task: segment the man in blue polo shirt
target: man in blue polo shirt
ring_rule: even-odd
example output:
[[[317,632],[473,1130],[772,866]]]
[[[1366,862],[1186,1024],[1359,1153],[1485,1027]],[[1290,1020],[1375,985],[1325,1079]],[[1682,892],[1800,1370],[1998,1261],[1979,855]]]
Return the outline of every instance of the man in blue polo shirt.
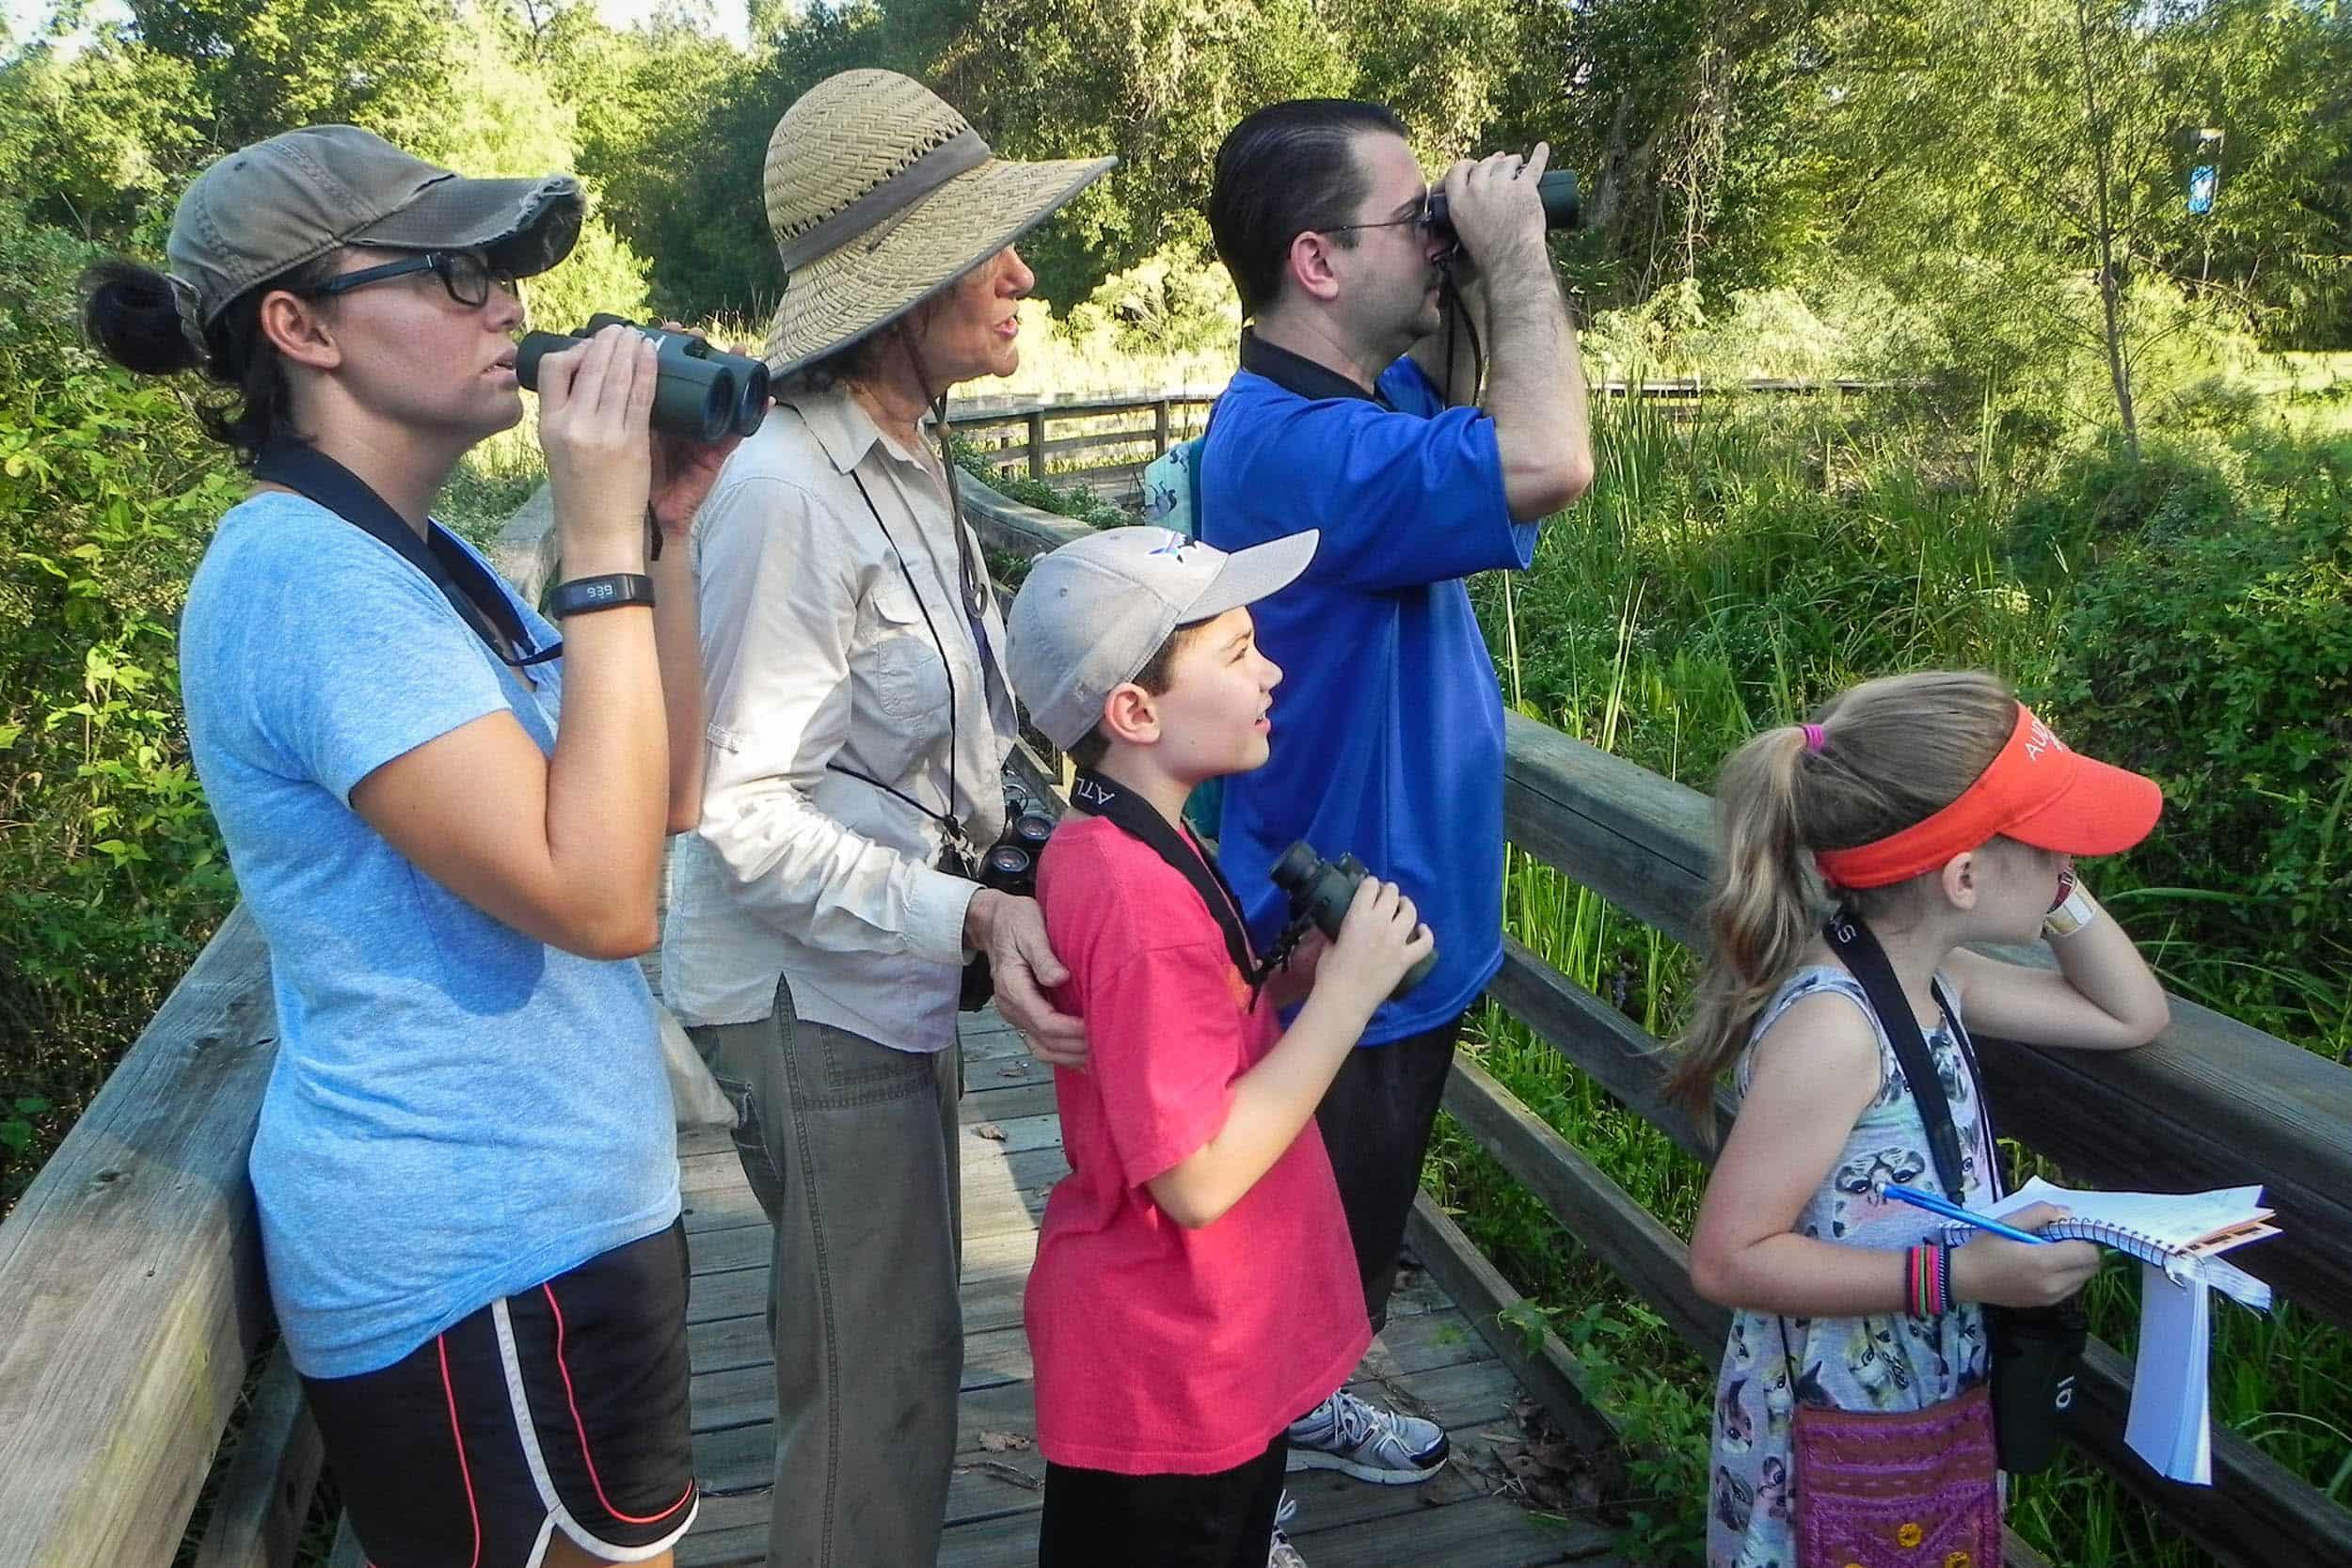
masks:
[[[1343,1196],[1373,1323],[1381,1325],[1424,1151],[1463,1017],[1501,965],[1503,726],[1497,678],[1462,580],[1476,571],[1530,565],[1539,519],[1576,501],[1592,480],[1584,385],[1575,340],[1552,274],[1536,185],[1548,150],[1456,164],[1442,179],[1454,235],[1425,223],[1430,189],[1393,114],[1375,104],[1315,99],[1268,106],[1240,122],[1219,149],[1210,206],[1211,228],[1247,316],[1239,371],[1219,401],[1198,464],[1202,537],[1228,551],[1309,529],[1323,533],[1315,560],[1295,585],[1254,607],[1260,644],[1287,673],[1275,704],[1272,761],[1225,782],[1219,850],[1259,941],[1271,940],[1286,913],[1267,873],[1287,846],[1303,838],[1327,858],[1350,851],[1412,896],[1438,939],[1438,966],[1407,998],[1381,1007],[1317,1114]],[[1383,1482],[1416,1482],[1437,1472],[1446,1453],[1441,1430],[1340,1394],[1291,1428],[1292,1467],[1327,1466]],[[1479,346],[1487,359],[1484,404],[1477,386]],[[1459,289],[1440,290],[1450,265]]]

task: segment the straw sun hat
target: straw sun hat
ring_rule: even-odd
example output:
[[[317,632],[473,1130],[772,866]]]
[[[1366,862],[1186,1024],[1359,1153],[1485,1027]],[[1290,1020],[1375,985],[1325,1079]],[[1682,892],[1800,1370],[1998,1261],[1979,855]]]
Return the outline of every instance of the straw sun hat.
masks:
[[[896,320],[1028,231],[1117,163],[1115,158],[1024,163],[998,159],[964,118],[922,85],[895,71],[862,70],[836,74],[815,86],[787,111],[772,134],[764,171],[765,200],[784,273],[783,297],[764,354],[772,373],[782,376]]]

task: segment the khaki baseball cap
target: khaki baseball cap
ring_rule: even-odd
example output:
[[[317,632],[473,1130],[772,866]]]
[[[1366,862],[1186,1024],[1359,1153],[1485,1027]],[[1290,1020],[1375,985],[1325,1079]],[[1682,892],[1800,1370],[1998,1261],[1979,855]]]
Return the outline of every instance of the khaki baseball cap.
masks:
[[[1311,530],[1231,553],[1155,526],[1111,528],[1064,545],[1036,562],[1014,600],[1008,624],[1008,675],[1039,731],[1057,747],[1066,749],[1095,727],[1108,693],[1138,673],[1174,631],[1263,599],[1289,585],[1307,568],[1317,547],[1319,533]]]
[[[199,348],[225,309],[248,290],[346,244],[401,250],[480,249],[495,268],[519,277],[543,272],[566,257],[576,242],[585,211],[581,185],[570,175],[480,180],[462,177],[410,155],[372,133],[351,125],[318,125],[288,132],[223,156],[195,179],[178,203],[167,245],[168,269],[184,330]]]

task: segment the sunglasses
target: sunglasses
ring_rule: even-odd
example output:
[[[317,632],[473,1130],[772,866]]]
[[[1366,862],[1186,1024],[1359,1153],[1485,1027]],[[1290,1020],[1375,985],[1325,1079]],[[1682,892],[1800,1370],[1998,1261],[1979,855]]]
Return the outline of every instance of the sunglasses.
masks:
[[[519,299],[521,290],[515,273],[494,267],[477,251],[428,251],[390,262],[341,275],[301,292],[303,297],[314,298],[340,295],[372,284],[429,271],[438,277],[453,302],[471,309],[487,304],[493,286]]]

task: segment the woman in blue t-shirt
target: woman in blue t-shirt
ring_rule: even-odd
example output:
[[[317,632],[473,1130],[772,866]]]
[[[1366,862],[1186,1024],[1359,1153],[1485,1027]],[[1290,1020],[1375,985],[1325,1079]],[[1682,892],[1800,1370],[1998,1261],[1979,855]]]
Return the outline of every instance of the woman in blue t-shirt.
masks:
[[[650,998],[631,957],[652,945],[664,824],[691,810],[700,715],[691,584],[660,537],[682,532],[724,451],[673,448],[648,432],[656,366],[650,340],[616,327],[540,365],[540,424],[564,569],[556,632],[426,512],[464,452],[521,419],[514,337],[524,318],[516,279],[554,266],[578,236],[583,198],[571,178],[471,181],[432,166],[352,126],[297,130],[230,154],[196,179],[178,206],[167,247],[170,274],[111,261],[86,277],[86,325],[110,357],[150,374],[199,368],[230,393],[202,416],[257,482],[222,521],[190,588],[180,646],[191,748],[246,903],[269,943],[280,1040],[249,1162],[275,1307],[367,1557],[379,1568],[666,1561],[697,1509],[689,1438],[684,1257],[672,1117]]]

